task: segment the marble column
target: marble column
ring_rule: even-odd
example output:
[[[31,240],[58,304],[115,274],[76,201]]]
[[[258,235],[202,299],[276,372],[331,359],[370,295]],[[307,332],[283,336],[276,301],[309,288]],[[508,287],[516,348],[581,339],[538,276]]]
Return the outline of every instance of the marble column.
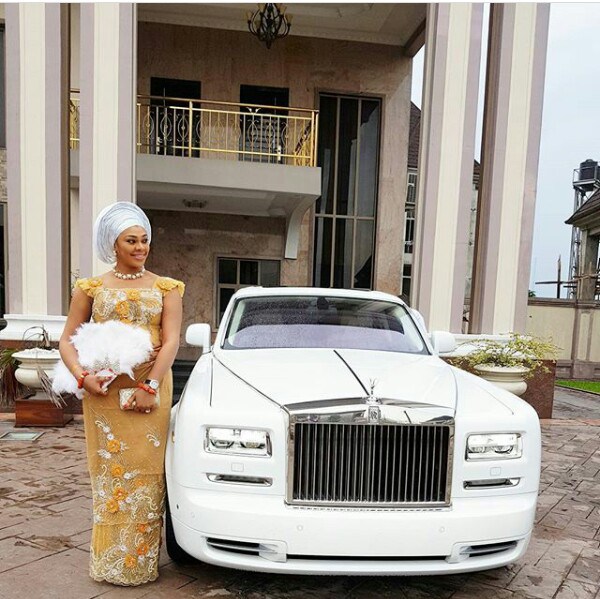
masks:
[[[422,314],[429,329],[461,332],[467,270],[467,256],[472,188],[483,12],[483,5],[467,3],[428,4],[426,34],[424,79],[421,126],[416,214],[417,225],[414,257],[412,303]]]
[[[598,276],[598,263],[600,236],[600,231],[595,231],[588,229],[583,229],[581,233],[580,252],[580,277],[577,282],[577,299],[581,301],[588,301],[593,302],[595,299]]]
[[[539,154],[549,15],[549,4],[522,3],[518,4],[491,4],[489,42],[482,150],[482,164],[477,219],[470,320],[470,333],[492,333],[525,332],[534,220],[534,213]]]
[[[7,130],[8,252],[7,316],[8,326],[2,334],[3,339],[17,339],[25,324],[39,324],[45,321],[61,320],[61,315],[66,313],[70,292],[68,172],[68,5],[35,3],[6,4],[6,8]]]
[[[94,256],[92,244],[92,231],[95,218],[104,207],[118,200],[135,202],[136,98],[137,77],[136,71],[137,21],[136,5],[129,3],[92,3],[81,5],[80,15],[80,85],[81,89],[80,120],[80,140],[79,249],[80,272],[82,276],[98,275],[108,268]]]

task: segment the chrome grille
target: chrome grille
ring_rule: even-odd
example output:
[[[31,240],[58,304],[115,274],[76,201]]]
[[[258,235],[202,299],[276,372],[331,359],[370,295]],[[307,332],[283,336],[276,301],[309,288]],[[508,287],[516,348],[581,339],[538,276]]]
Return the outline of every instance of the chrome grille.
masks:
[[[368,504],[403,505],[448,505],[449,492],[452,427],[447,424],[354,424],[297,422],[292,425],[290,442],[293,470],[292,485],[288,492],[288,502],[300,504],[362,505]]]

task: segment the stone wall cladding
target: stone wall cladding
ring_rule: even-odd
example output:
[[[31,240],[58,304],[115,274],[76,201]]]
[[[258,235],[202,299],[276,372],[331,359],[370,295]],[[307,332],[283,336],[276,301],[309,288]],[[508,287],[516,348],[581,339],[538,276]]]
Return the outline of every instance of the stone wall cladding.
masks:
[[[162,276],[169,276],[183,281],[187,285],[183,301],[182,341],[178,359],[195,359],[198,355],[196,348],[184,347],[185,328],[191,323],[210,323],[214,330],[216,326],[216,270],[218,257],[228,257],[260,259],[279,259],[283,256],[285,221],[279,218],[208,214],[199,212],[183,212],[146,210],[152,226],[152,246],[147,265],[148,269]]]
[[[397,47],[374,44],[291,36],[279,42],[269,51],[250,33],[156,23],[140,22],[138,29],[138,94],[149,94],[151,77],[200,81],[202,98],[215,101],[240,102],[240,84],[288,88],[290,107],[318,108],[318,92],[361,94],[382,97],[383,105],[374,280],[376,289],[399,295],[401,286],[404,210],[410,104],[411,62]],[[282,261],[282,283],[289,285],[311,285],[312,237],[312,216],[309,210],[302,223],[298,260]],[[276,229],[283,231],[278,223]]]
[[[6,163],[7,159],[7,155],[6,148],[0,148],[0,202],[7,202],[7,165]]]

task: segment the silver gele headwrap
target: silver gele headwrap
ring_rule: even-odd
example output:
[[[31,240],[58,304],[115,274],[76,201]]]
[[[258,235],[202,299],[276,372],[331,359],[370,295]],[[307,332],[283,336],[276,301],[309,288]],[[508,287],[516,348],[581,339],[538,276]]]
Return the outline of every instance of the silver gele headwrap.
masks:
[[[149,221],[142,209],[132,202],[124,201],[119,201],[104,208],[99,214],[94,224],[93,237],[93,242],[95,250],[100,260],[108,264],[112,264],[116,261],[114,254],[114,245],[119,235],[128,228],[134,226],[141,226],[146,232],[148,236],[148,242],[151,243],[151,226]]]

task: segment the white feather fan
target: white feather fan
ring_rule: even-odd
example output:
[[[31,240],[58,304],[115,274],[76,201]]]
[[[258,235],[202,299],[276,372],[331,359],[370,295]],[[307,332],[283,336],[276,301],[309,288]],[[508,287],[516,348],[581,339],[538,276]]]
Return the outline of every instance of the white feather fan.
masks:
[[[133,378],[133,369],[150,358],[153,348],[149,331],[142,328],[112,320],[101,323],[85,323],[80,326],[70,340],[77,351],[80,365],[91,373],[96,374],[104,370],[108,372],[112,371],[115,375],[126,374]],[[77,381],[61,360],[56,367],[54,373],[52,388],[57,394],[72,393],[82,400],[83,390],[77,388]]]

